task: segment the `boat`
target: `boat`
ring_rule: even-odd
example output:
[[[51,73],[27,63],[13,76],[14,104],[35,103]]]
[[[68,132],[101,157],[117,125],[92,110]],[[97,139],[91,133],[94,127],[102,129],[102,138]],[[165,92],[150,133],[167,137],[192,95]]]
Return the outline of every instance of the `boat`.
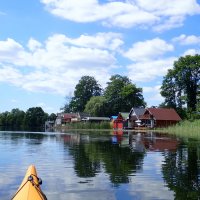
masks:
[[[41,183],[42,185],[42,180],[39,178],[38,178],[35,166],[34,165],[30,165],[22,182],[20,186],[15,194],[12,198],[11,200],[47,200],[46,196],[45,195],[42,191],[40,187]]]

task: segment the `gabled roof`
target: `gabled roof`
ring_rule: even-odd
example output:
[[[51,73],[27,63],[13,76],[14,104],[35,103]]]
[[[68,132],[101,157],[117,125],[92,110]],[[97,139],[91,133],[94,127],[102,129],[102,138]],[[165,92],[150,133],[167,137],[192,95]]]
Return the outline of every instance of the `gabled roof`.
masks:
[[[181,119],[180,117],[174,109],[170,108],[149,108],[146,110],[148,110],[150,114],[152,114],[155,119],[158,120],[165,120],[176,121],[180,121]]]
[[[132,108],[129,114],[130,117],[135,116],[137,120],[138,118],[139,120],[139,116],[143,115],[145,111],[145,108]]]
[[[128,119],[129,117],[129,113],[127,112],[120,112],[121,116],[122,114],[123,119]]]
[[[63,113],[62,117],[64,118],[62,119],[67,119],[76,118],[77,116],[77,114],[75,113]]]
[[[79,115],[81,119],[86,117],[90,117],[91,115],[88,113],[80,112],[76,114]]]

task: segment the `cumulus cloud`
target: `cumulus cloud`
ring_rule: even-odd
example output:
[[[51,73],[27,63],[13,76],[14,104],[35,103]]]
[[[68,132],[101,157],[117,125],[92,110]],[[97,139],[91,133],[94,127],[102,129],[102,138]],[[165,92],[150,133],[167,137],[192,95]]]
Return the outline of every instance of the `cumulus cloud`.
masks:
[[[27,46],[30,50],[30,51],[34,51],[37,50],[37,49],[42,47],[42,44],[38,41],[32,38],[31,38],[28,43]]]
[[[166,53],[174,51],[174,46],[159,38],[155,38],[153,39],[134,43],[130,49],[129,49],[125,52],[123,52],[123,56],[129,58],[133,63],[129,65],[125,66],[127,67],[129,77],[134,81],[139,82],[148,82],[153,80],[158,77],[161,77],[166,74],[168,69],[173,67],[173,63],[176,58],[174,57],[166,57]]]
[[[65,35],[60,34],[56,34],[50,37],[44,42],[42,43],[32,38],[27,43],[28,50],[21,45],[21,44],[10,38],[4,41],[0,41],[0,82],[7,82],[30,91],[36,91],[56,93],[63,95],[70,94],[80,77],[88,74],[95,77],[100,83],[104,83],[106,78],[108,79],[110,75],[110,69],[116,65],[115,51],[123,44],[120,34],[114,33],[99,33],[93,36],[83,35],[77,38],[70,38]]]
[[[161,85],[156,85],[154,86],[144,86],[143,89],[143,94],[144,92],[145,96],[148,100],[148,104],[150,104],[147,106],[151,106],[155,105],[155,101],[156,103],[159,102],[163,102],[164,100],[165,99],[161,96],[160,91]]]
[[[148,82],[153,80],[157,77],[161,77],[167,73],[167,70],[173,67],[173,64],[176,59],[175,57],[172,57],[168,58],[157,60],[153,60],[143,61],[137,62],[127,66],[129,76],[133,81],[140,82]]]
[[[12,39],[10,38],[8,38],[8,39],[4,41],[0,41],[0,62],[6,60],[8,62],[12,62],[14,59],[16,63],[19,57],[19,53],[23,51],[24,49],[21,45]]]
[[[177,42],[181,44],[182,45],[199,45],[200,43],[200,36],[190,35],[188,36],[184,34],[181,34],[181,35],[172,39],[173,42]]]
[[[186,50],[183,54],[183,56],[192,55],[192,56],[198,54],[200,54],[200,50],[194,49],[190,49]]]
[[[165,43],[167,42],[158,38],[154,38],[156,39],[148,40],[141,42],[134,43],[130,49],[126,52],[123,53],[124,56],[134,61],[143,61],[151,59],[157,58],[162,55],[169,51],[173,51],[174,49],[173,45]]]
[[[156,31],[162,31],[173,28],[177,27],[182,26],[183,22],[188,15],[194,15],[200,13],[200,7],[196,0],[185,0],[184,2],[180,2],[180,0],[174,0],[172,4],[171,1],[165,0],[146,0],[112,1],[103,3],[97,0],[76,0],[72,1],[68,0],[40,0],[45,5],[46,9],[54,15],[61,17],[65,19],[80,23],[84,23],[100,21],[104,25],[111,26],[115,26],[119,27],[128,28],[136,26],[147,27],[152,27]]]

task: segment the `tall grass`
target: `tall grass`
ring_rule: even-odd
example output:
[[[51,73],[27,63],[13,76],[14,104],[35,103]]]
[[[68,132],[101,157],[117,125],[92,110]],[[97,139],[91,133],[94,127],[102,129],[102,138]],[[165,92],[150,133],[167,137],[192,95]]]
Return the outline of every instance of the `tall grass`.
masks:
[[[65,126],[66,129],[111,129],[111,127],[110,122],[77,122],[75,123],[67,123]]]
[[[184,137],[195,138],[200,139],[200,120],[189,121],[187,120],[188,121],[183,121],[173,126],[170,126],[166,128],[162,129],[162,131],[172,134],[182,137]]]

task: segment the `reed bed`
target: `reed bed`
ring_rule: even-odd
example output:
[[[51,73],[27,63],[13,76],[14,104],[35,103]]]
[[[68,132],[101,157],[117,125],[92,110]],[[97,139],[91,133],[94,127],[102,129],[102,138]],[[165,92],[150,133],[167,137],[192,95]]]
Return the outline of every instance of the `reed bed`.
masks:
[[[75,123],[67,123],[65,126],[66,129],[111,129],[111,127],[110,122],[77,122]]]
[[[174,126],[171,126],[160,130],[166,132],[170,134],[176,135],[181,137],[185,137],[192,138],[200,139],[200,120],[189,121],[187,120],[188,121],[183,121],[179,123]]]

